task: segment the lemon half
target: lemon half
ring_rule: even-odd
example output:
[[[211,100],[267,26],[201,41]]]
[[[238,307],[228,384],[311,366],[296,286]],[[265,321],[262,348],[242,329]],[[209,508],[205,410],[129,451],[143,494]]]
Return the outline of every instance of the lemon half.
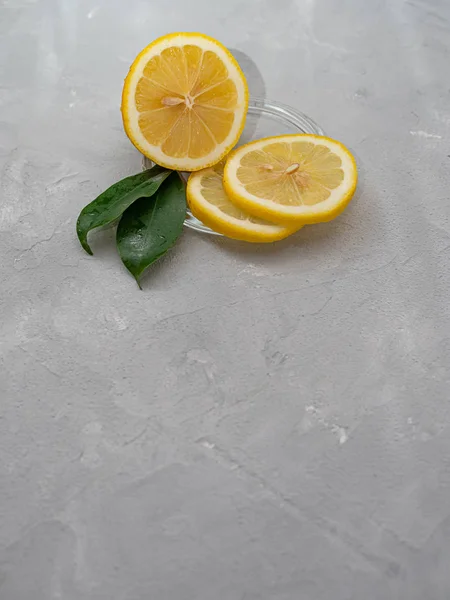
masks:
[[[176,170],[195,171],[217,163],[234,147],[244,128],[248,105],[248,89],[246,80],[236,60],[224,46],[214,39],[198,33],[174,33],[158,39],[144,49],[133,62],[124,84],[121,109],[125,131],[132,142],[143,154],[159,165]]]

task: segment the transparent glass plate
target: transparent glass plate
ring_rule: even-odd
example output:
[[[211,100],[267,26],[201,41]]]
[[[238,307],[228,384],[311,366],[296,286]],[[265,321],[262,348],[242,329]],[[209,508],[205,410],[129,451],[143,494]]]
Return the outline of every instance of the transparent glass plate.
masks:
[[[239,141],[238,145],[242,145],[251,141],[267,137],[286,134],[307,133],[323,135],[324,133],[320,126],[315,123],[311,118],[291,107],[280,103],[258,98],[254,98],[250,100],[246,123],[243,133]],[[185,226],[204,233],[220,236],[222,235],[212,230],[197,219],[188,211]],[[149,169],[153,164],[148,158],[143,156],[143,169]],[[184,174],[185,180],[189,175],[188,173]]]

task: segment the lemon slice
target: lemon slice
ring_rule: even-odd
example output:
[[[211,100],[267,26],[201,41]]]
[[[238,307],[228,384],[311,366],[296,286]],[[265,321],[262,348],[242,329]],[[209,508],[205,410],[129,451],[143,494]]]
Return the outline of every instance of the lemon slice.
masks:
[[[122,113],[125,131],[132,142],[143,154],[158,164],[174,170],[195,171],[214,164],[221,160],[237,142],[244,127],[248,104],[248,90],[245,78],[238,64],[229,51],[216,40],[199,33],[174,33],[158,39],[144,49],[134,61],[125,80],[122,98]]]
[[[341,213],[352,198],[357,184],[357,168],[353,156],[341,143],[322,136],[306,134],[294,134],[262,139],[243,146],[234,151],[227,160],[224,172],[224,185],[226,192],[235,205],[256,216],[276,222],[305,224],[329,221]]]
[[[300,228],[299,227],[278,225],[252,216],[238,208],[232,203],[225,192],[223,185],[223,177],[224,161],[214,166],[192,174],[189,178],[187,188],[187,198],[192,214],[212,229],[228,237],[249,242],[271,242],[283,239]]]

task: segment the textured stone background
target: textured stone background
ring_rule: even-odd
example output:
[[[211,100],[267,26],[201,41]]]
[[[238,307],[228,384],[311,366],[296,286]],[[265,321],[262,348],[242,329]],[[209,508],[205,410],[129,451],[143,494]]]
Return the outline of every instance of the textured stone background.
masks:
[[[0,321],[0,599],[9,600],[448,600],[450,593],[450,391],[450,224],[449,220],[450,114],[450,5],[448,0],[178,0],[0,0]],[[115,256],[112,230],[92,235],[94,258],[82,253],[73,231],[79,209],[112,182],[139,169],[141,159],[123,134],[119,110],[122,81],[135,54],[157,35],[179,29],[205,31],[249,59],[251,90],[299,108],[352,148],[359,161],[361,180],[357,197],[345,214],[333,223],[304,229],[295,238],[271,247],[258,247],[205,237],[187,230],[173,253],[151,271],[141,293]]]

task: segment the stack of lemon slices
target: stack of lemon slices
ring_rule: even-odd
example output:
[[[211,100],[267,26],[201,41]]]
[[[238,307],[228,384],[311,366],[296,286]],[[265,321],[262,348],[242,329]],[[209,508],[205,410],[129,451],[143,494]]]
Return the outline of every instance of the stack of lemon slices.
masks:
[[[245,78],[237,62],[226,48],[212,38],[196,33],[175,33],[160,38],[144,49],[135,60],[125,81],[122,100],[122,112],[125,130],[132,143],[146,156],[156,163],[169,169],[192,172],[187,185],[187,199],[193,214],[212,229],[229,237],[250,242],[271,242],[285,238],[306,224],[329,221],[341,213],[353,196],[357,181],[357,170],[354,158],[342,144],[327,137],[307,134],[284,135],[255,141],[233,150],[243,132],[248,106],[248,90]]]

